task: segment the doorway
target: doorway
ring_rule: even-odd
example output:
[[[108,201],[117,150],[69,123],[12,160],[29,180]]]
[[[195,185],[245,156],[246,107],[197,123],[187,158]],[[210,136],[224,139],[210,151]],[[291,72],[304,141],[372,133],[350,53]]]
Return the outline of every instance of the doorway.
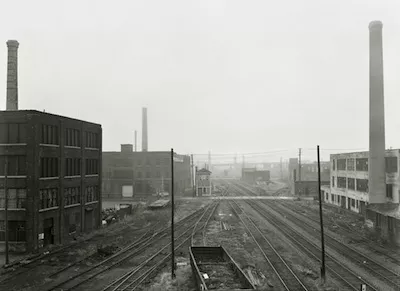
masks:
[[[93,225],[93,209],[87,210],[89,209],[86,209],[85,214],[85,232],[89,232],[92,231]]]
[[[44,241],[43,240],[44,246],[55,244],[54,243],[54,219],[52,218],[46,218],[48,219],[44,219],[43,223]]]

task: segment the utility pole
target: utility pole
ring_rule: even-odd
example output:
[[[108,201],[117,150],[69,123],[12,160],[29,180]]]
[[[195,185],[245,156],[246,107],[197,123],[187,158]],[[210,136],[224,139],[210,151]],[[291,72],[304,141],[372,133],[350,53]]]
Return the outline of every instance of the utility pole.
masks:
[[[8,265],[9,263],[9,240],[8,221],[8,156],[6,156],[5,167],[5,177],[4,184],[5,204],[5,250],[6,254],[5,261],[5,265]]]
[[[280,159],[280,178],[282,182],[283,180],[283,169],[282,160],[282,156]]]
[[[325,252],[324,235],[323,220],[322,207],[321,186],[320,167],[320,153],[319,144],[317,147],[317,152],[318,172],[318,182],[319,202],[320,221],[321,233],[321,241],[322,257],[321,264],[322,262],[321,271],[321,277],[324,284],[325,282]]]
[[[171,278],[175,280],[175,259],[174,240],[174,152],[172,147],[171,149],[171,259],[172,257],[171,264],[172,269],[171,272]]]
[[[191,174],[191,184],[193,192],[193,195],[195,195],[195,178],[194,165],[193,154],[191,154],[191,172],[190,170]]]
[[[299,177],[298,181],[301,181],[301,153],[302,149],[300,147],[299,150],[299,172],[298,177]]]

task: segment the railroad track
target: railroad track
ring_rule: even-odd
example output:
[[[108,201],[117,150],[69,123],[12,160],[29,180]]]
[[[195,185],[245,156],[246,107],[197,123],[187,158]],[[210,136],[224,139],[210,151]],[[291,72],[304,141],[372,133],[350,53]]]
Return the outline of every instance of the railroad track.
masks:
[[[262,253],[264,257],[275,273],[284,288],[288,291],[293,290],[300,291],[302,290],[307,291],[309,290],[282,257],[276,249],[268,239],[264,236],[262,232],[251,218],[243,211],[236,201],[232,202],[229,202],[231,207],[235,214],[240,220]],[[269,246],[265,248],[265,242]],[[241,215],[242,213],[245,218],[244,220]],[[256,229],[252,232],[251,228]]]
[[[191,246],[200,245],[206,246],[206,230],[210,220],[213,215],[214,215],[219,203],[215,203],[215,206],[213,206],[213,210],[210,212],[208,216],[205,216],[206,212],[204,212],[193,228],[193,230],[191,236]],[[197,228],[198,224],[202,225],[198,230]],[[201,237],[198,235],[201,230]]]
[[[320,262],[321,249],[318,240],[314,239],[314,240],[307,238],[297,230],[285,223],[284,223],[278,218],[273,215],[254,201],[246,201],[248,204],[289,239],[291,240],[293,244],[305,254],[317,261]],[[344,290],[360,290],[361,284],[366,284],[368,290],[380,290],[365,279],[361,278],[353,269],[347,267],[334,257],[328,253],[326,253],[326,258],[325,262],[327,270],[338,280],[340,281],[345,288]]]
[[[388,268],[384,266],[375,260],[365,255],[356,249],[345,244],[344,244],[332,236],[325,232],[325,244],[333,249],[334,249],[350,260],[354,263],[356,263],[376,278],[394,288],[394,290],[400,290],[400,278],[399,274]],[[289,218],[291,222],[300,227],[311,235],[319,239],[320,232],[314,230],[318,230],[318,224],[312,223],[313,225],[308,224],[298,215],[292,213],[286,209],[282,206],[278,206],[278,204],[274,205],[278,207],[281,214],[285,214],[286,218]],[[273,212],[272,207],[265,203],[264,203],[262,204],[267,205]],[[276,215],[279,215],[276,211]]]
[[[45,265],[51,258],[56,256],[78,245],[79,244],[88,242],[93,238],[89,238],[78,242],[74,242],[64,246],[60,247],[49,252],[45,252],[31,259],[26,263],[22,264],[16,264],[17,269],[13,271],[10,275],[6,276],[7,273],[4,274],[4,278],[1,278],[0,283],[6,283],[29,271],[38,266]],[[127,225],[120,229],[114,229],[107,232],[107,234],[119,233],[131,227],[131,225]],[[142,231],[150,227],[145,227],[147,228],[133,230],[134,233]]]
[[[66,279],[63,279],[67,276],[59,276],[59,275],[78,264],[74,264],[66,267],[52,275],[52,277],[63,277],[58,280],[56,278],[54,282],[50,283],[47,288],[41,288],[48,291],[53,290],[76,290],[75,288],[82,285],[92,279],[103,273],[140,254],[142,254],[149,248],[157,242],[164,239],[169,235],[170,227],[167,227],[153,232],[149,232],[136,241],[127,246],[127,247],[102,261],[89,267],[85,265],[83,266],[83,270],[73,274]],[[202,208],[176,223],[176,230],[185,229],[194,223],[192,221],[197,219],[206,209]]]
[[[160,250],[160,247],[148,258],[117,279],[106,286],[102,291],[116,291],[135,290],[150,277],[153,272],[166,264],[171,255],[170,247],[171,243],[166,243]],[[190,226],[175,238],[175,251],[176,251],[191,240],[196,232],[197,227],[202,221],[204,225],[199,229],[204,230],[208,223],[210,218],[218,206],[219,202],[214,202],[208,206],[203,214],[198,218],[196,222],[190,225]]]
[[[349,228],[345,228],[333,222],[340,230],[345,237],[354,237],[359,241],[361,240],[362,243],[366,243],[369,249],[375,253],[383,256],[392,263],[400,267],[400,260],[389,253],[391,250],[386,249],[382,246],[378,245],[378,247],[376,242],[372,240],[358,232],[355,235],[353,230]],[[284,201],[279,203],[297,214],[301,216],[310,220],[319,225],[319,215],[309,208],[305,215],[303,208],[300,208],[300,206]],[[326,214],[324,214],[324,221],[330,220],[332,218]]]

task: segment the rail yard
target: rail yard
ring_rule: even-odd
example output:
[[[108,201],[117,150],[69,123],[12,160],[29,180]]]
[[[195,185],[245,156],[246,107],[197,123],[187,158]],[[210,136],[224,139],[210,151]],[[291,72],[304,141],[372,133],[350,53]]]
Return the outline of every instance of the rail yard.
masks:
[[[381,245],[361,232],[339,225],[344,218],[351,219],[351,214],[339,214],[329,207],[324,207],[327,280],[323,285],[320,279],[319,272],[321,256],[321,247],[318,214],[315,201],[279,199],[283,192],[281,188],[272,193],[267,193],[271,199],[247,199],[260,197],[254,187],[238,180],[219,180],[215,181],[223,190],[220,196],[186,199],[176,201],[175,238],[174,244],[177,267],[177,280],[165,282],[165,275],[171,271],[171,239],[169,217],[170,205],[159,209],[142,209],[128,221],[119,222],[86,238],[3,271],[0,284],[2,290],[196,290],[231,290],[235,289],[282,290],[359,290],[362,283],[370,290],[400,290],[400,257],[396,251],[388,246]],[[228,199],[234,197],[241,199]]]

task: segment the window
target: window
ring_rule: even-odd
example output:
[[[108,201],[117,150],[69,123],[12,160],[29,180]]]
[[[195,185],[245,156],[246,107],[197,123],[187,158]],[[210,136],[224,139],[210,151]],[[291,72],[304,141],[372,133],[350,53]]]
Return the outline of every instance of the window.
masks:
[[[336,177],[332,176],[332,187],[335,187],[335,178]]]
[[[99,141],[98,134],[96,133],[86,131],[85,134],[85,147],[88,148],[93,148],[98,149],[99,147]]]
[[[351,206],[354,207],[355,207],[355,199],[351,199]]]
[[[86,170],[85,174],[88,175],[94,175],[99,173],[98,164],[98,160],[96,159],[86,159]]]
[[[346,159],[338,159],[337,162],[337,170],[346,170]]]
[[[356,161],[356,171],[368,171],[368,158],[357,158]]]
[[[56,188],[50,188],[46,189],[40,189],[39,194],[40,192],[40,209],[46,209],[59,206],[58,205],[58,189]]]
[[[364,192],[368,192],[368,180],[366,179],[356,179],[356,187],[357,191]]]
[[[355,179],[353,178],[347,178],[347,188],[351,190],[355,190]]]
[[[9,188],[8,191],[8,208],[13,209],[25,209],[26,207],[26,189],[19,189]],[[5,192],[4,188],[0,190],[0,208],[5,208]]]
[[[397,157],[385,157],[386,171],[388,173],[396,173],[398,170],[398,164]]]
[[[150,172],[146,172],[146,178],[151,178],[151,173]]]
[[[87,186],[85,190],[85,203],[96,201],[98,201],[98,187],[96,186]]]
[[[11,123],[7,124],[3,123],[1,124],[0,125],[0,144],[6,144],[25,143],[27,142],[26,135],[26,124],[13,124]]]
[[[354,165],[355,161],[354,158],[351,158],[347,159],[347,170],[350,171],[354,171],[355,167],[355,163]]]
[[[356,208],[359,208],[359,202],[360,201],[356,200]]]
[[[344,177],[337,177],[337,187],[340,188],[346,188],[346,178]],[[339,170],[339,167],[338,168]]]
[[[26,222],[24,221],[8,221],[8,235],[9,241],[14,242],[22,242],[26,241]],[[0,241],[5,241],[5,221],[1,219],[0,224]]]
[[[69,188],[65,188],[64,191],[64,206],[72,205],[81,203],[81,194],[80,187],[73,187]]]
[[[332,162],[332,169],[335,170],[335,159],[333,159]]]
[[[65,132],[65,145],[68,146],[81,147],[81,138],[80,131],[76,129],[68,128],[67,128]]]
[[[329,200],[329,195],[327,191],[325,195],[326,200]]]
[[[137,178],[142,178],[142,172],[138,171],[137,174]]]
[[[331,194],[331,202],[335,202],[335,195],[333,194]]]
[[[24,176],[27,174],[26,171],[27,166],[26,161],[26,156],[0,156],[0,176],[5,176],[5,168],[4,166],[6,162],[6,160],[8,160],[8,164],[7,175],[10,176]]]
[[[65,163],[65,171],[64,175],[67,176],[80,176],[81,174],[81,159],[79,158],[66,158]]]
[[[40,165],[41,163],[41,177],[57,177],[59,176],[58,159],[59,158],[42,157],[41,160]]]
[[[386,184],[386,197],[390,199],[393,199],[393,184]]]
[[[41,142],[42,144],[46,144],[59,145],[58,128],[57,126],[51,125],[42,125],[42,129]]]

